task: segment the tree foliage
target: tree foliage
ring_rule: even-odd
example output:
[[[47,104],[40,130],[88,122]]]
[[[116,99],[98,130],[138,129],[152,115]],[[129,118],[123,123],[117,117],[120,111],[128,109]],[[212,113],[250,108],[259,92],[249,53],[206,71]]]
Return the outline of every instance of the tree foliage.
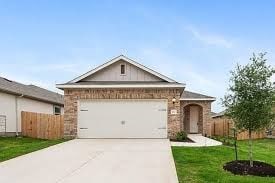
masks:
[[[253,57],[249,59],[251,62],[245,66],[237,65],[236,70],[231,72],[230,84],[229,89],[229,94],[226,95],[223,100],[223,104],[227,109],[225,114],[233,119],[236,128],[240,130],[247,130],[249,133],[249,150],[250,166],[253,166],[252,149],[252,132],[255,131],[265,129],[273,125],[274,123],[275,115],[273,109],[275,102],[275,89],[274,82],[271,81],[272,77],[275,72],[275,69],[271,66],[267,65],[265,57],[266,53],[261,53],[257,55],[253,54]]]
[[[274,113],[272,109],[275,103],[275,89],[274,84],[271,80],[272,75],[275,73],[275,69],[271,66],[267,65],[265,57],[266,53],[261,53],[258,55],[253,54],[253,58],[250,58],[251,63],[244,66],[238,65],[237,66],[235,71],[231,71],[230,85],[229,90],[230,93],[226,95],[223,101],[224,106],[227,108],[226,114],[230,116],[234,121],[237,129],[242,129],[254,131],[263,129],[267,127],[273,123],[275,118]]]

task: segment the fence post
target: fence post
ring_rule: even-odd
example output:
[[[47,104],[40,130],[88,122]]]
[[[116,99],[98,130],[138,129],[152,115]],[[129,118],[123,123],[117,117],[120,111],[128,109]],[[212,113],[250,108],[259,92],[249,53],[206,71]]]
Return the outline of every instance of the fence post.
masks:
[[[216,135],[216,129],[215,131],[216,126],[216,122],[214,122],[214,131],[213,132],[215,137]]]

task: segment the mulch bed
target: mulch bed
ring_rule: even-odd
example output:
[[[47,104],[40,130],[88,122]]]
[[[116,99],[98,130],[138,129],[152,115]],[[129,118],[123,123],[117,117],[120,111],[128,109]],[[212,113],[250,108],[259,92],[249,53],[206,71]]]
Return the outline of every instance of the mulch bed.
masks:
[[[239,175],[252,175],[266,177],[275,177],[275,166],[262,162],[257,161],[253,161],[253,167],[250,167],[250,164],[248,160],[239,160],[237,161],[233,161],[226,163],[223,167],[223,169],[229,171],[234,174]]]
[[[195,142],[188,138],[182,141],[174,139],[171,139],[172,142],[186,142],[193,143]]]

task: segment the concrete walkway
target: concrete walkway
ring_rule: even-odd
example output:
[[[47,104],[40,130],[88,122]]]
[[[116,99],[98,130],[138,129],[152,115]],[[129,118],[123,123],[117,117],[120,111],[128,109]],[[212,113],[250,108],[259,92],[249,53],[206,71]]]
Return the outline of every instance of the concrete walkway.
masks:
[[[171,146],[177,146],[194,147],[198,147],[213,146],[217,146],[222,145],[222,143],[218,141],[205,137],[200,134],[189,134],[188,137],[190,139],[193,141],[194,141],[194,143],[190,142],[171,142]]]
[[[174,162],[171,150],[169,139],[77,139],[22,156],[0,163],[0,183],[178,183]]]

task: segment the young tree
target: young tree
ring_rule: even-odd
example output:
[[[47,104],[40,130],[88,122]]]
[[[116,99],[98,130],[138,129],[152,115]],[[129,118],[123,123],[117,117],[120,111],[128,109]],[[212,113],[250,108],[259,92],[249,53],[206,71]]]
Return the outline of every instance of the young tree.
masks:
[[[271,80],[272,75],[275,73],[275,69],[267,65],[265,57],[266,53],[261,53],[257,55],[253,54],[253,58],[250,58],[251,63],[244,66],[237,65],[236,70],[231,72],[230,84],[229,89],[229,93],[224,98],[222,102],[227,109],[226,114],[231,117],[234,121],[236,128],[240,130],[248,130],[249,134],[249,154],[250,166],[253,167],[252,148],[252,141],[251,136],[252,132],[267,128],[269,126],[274,122],[275,115],[271,108],[274,106],[275,96],[275,88],[274,84]]]

